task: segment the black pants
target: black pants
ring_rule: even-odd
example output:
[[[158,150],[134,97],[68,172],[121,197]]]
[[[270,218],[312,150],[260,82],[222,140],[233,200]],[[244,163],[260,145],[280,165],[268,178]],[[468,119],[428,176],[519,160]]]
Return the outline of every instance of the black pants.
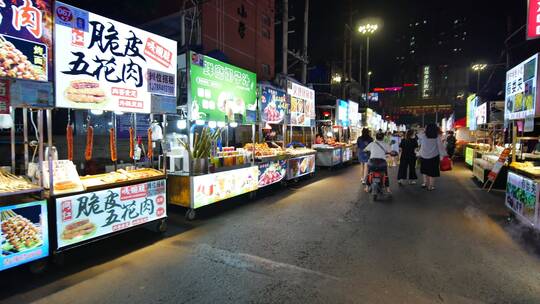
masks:
[[[416,158],[401,158],[400,161],[398,172],[398,180],[407,179],[407,169],[408,171],[408,179],[415,180],[417,179],[416,170]]]

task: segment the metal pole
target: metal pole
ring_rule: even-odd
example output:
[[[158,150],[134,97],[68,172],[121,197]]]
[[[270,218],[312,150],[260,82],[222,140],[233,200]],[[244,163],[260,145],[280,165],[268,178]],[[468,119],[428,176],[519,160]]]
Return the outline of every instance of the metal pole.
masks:
[[[308,55],[307,51],[308,49],[308,28],[309,22],[308,24],[309,18],[309,0],[305,0],[304,22],[303,52],[303,56],[302,75],[302,82],[305,84],[307,81],[307,75]]]
[[[289,20],[288,13],[288,0],[283,0],[283,6],[282,27],[282,38],[283,42],[282,43],[282,62],[283,60],[282,67],[282,74],[286,77],[288,73],[288,65],[287,67],[288,61],[288,18]]]
[[[15,123],[15,108],[11,107],[10,108],[10,112],[13,124],[10,131],[10,135],[11,153],[11,172],[12,174],[16,174],[15,170],[16,164],[16,157],[15,144],[16,140]],[[23,173],[26,174],[26,171]]]
[[[112,113],[112,127],[114,131],[114,141],[113,143],[115,152],[116,151],[118,151],[117,148],[117,138],[118,134],[117,129],[116,115],[113,111]],[[119,170],[118,169],[117,164],[117,160],[113,162],[114,170],[115,171]]]
[[[40,186],[43,187],[44,185],[43,164],[44,159],[43,142],[43,110],[38,110],[38,133],[39,138],[38,139],[39,166]],[[49,173],[51,174],[53,171],[51,167],[49,167]],[[49,188],[53,188],[51,184]]]
[[[480,93],[480,71],[481,73],[480,68],[477,72],[477,93],[475,94],[479,95]]]
[[[362,57],[363,49],[363,45],[360,41],[359,50],[359,65],[358,82],[360,85],[361,87],[362,81]],[[361,88],[360,89],[361,91]]]
[[[369,34],[365,37],[367,37],[366,42],[366,72],[367,76],[366,85],[366,99],[368,98],[370,86],[370,82],[369,67],[369,50],[370,46],[369,41]]]
[[[28,153],[29,151],[28,130],[28,110],[27,108],[23,108],[23,133],[24,153],[24,169],[25,175],[28,170],[29,157]],[[32,115],[31,111],[30,114]],[[36,140],[38,140],[37,137]]]
[[[343,53],[342,71],[341,90],[342,88],[341,96],[344,100],[345,98],[345,83],[347,80],[347,71],[346,73],[347,65],[346,67],[347,59],[347,27],[346,24],[344,28]]]
[[[46,119],[47,127],[47,135],[49,151],[53,152],[52,151],[53,142],[52,137],[52,109],[46,109],[46,113],[47,117]]]

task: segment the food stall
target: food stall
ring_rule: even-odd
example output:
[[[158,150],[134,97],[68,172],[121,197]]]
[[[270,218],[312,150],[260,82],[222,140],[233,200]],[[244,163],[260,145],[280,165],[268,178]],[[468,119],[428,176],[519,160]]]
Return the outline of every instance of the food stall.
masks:
[[[54,252],[57,253],[123,232],[136,227],[151,226],[160,232],[166,229],[167,208],[166,181],[164,171],[157,170],[155,161],[161,153],[162,128],[167,122],[164,114],[160,109],[175,109],[176,99],[176,42],[87,11],[59,2],[55,2],[55,98],[56,106],[67,113],[66,135],[53,139],[60,149],[52,148],[43,167],[44,183],[50,203],[49,214]],[[138,125],[140,115],[147,124],[142,130]],[[104,35],[104,31],[114,31],[116,35]],[[119,131],[126,122],[125,131]],[[159,112],[152,114],[152,108]]]
[[[350,128],[349,126],[350,132],[350,139],[349,143],[351,144],[351,160],[357,160],[357,140],[361,135],[362,128],[361,127],[361,120],[359,110],[359,105],[356,101],[349,100],[349,114]]]
[[[287,78],[287,96],[290,103],[290,118],[287,127],[290,135],[286,150],[289,157],[287,161],[287,181],[296,180],[300,177],[314,174],[315,170],[315,157],[316,151],[312,149],[314,138],[314,130],[316,114],[315,95],[315,91]]]
[[[332,168],[339,165],[352,162],[353,146],[352,144],[348,144],[350,135],[349,130],[350,123],[349,116],[349,101],[337,99],[335,109],[336,109],[332,128],[333,128],[332,136],[327,136],[325,143],[312,145],[317,152],[317,156],[316,160],[317,166]]]
[[[49,122],[53,102],[52,93],[52,66],[51,62],[52,34],[51,1],[8,1],[0,7],[0,14],[4,21],[0,23],[0,106],[0,141],[8,143],[0,145],[0,153],[6,156],[0,160],[0,272],[20,265],[29,264],[32,271],[39,271],[43,265],[42,261],[49,255],[49,236],[48,205],[44,197],[42,171],[45,141],[44,132],[51,130],[44,127],[45,117]],[[28,8],[40,16],[40,19],[33,19],[23,23],[21,16]]]
[[[540,154],[538,150],[538,144],[539,137],[535,127],[536,118],[540,117],[540,107],[537,96],[539,92],[538,87],[539,53],[537,53],[508,71],[506,75],[505,106],[504,118],[509,121],[512,138],[512,161],[510,165],[507,181],[506,194],[506,205],[519,221],[538,229],[540,223],[539,185],[540,181]]]
[[[253,158],[255,145],[251,145],[251,150],[239,147],[229,146],[229,142],[255,142],[255,130],[257,99],[256,74],[198,53],[192,52],[179,56],[179,69],[184,71],[188,76],[184,85],[187,89],[187,100],[179,101],[186,104],[182,109],[176,123],[171,123],[166,132],[167,148],[171,153],[168,162],[178,163],[168,169],[168,185],[169,203],[187,208],[186,218],[191,220],[196,217],[196,209],[257,190],[259,185],[259,169]]]

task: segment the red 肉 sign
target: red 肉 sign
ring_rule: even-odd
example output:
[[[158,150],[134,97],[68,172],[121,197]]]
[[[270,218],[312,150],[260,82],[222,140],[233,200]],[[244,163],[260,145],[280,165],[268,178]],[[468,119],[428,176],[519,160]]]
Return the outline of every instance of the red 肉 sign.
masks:
[[[530,39],[535,39],[540,38],[540,0],[529,0],[528,3],[527,29],[527,39],[532,40]]]

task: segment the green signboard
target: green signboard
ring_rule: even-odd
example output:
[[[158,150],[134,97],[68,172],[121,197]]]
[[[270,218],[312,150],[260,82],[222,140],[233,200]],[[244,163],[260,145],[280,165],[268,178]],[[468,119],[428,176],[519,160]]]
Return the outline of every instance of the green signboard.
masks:
[[[239,123],[254,122],[256,119],[256,74],[248,71],[203,55],[191,52],[190,57],[190,99],[191,103],[190,120],[198,120],[224,122],[235,122]]]
[[[469,165],[469,166],[473,166],[474,150],[474,149],[469,147],[465,147],[465,163]]]

